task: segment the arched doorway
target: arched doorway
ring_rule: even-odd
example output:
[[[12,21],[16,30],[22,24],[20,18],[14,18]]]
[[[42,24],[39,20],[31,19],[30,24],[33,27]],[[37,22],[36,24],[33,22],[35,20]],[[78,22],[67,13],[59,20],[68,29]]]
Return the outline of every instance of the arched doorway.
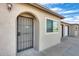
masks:
[[[36,33],[40,32],[36,29],[36,25],[39,24],[35,22],[37,21],[34,19],[36,19],[32,14],[28,13],[21,13],[17,18],[17,52],[18,52],[28,49],[36,47],[34,46],[38,44],[33,43],[37,40],[35,40],[36,38],[37,33],[36,35]],[[37,38],[39,36],[38,34]],[[35,32],[36,31],[38,32]]]

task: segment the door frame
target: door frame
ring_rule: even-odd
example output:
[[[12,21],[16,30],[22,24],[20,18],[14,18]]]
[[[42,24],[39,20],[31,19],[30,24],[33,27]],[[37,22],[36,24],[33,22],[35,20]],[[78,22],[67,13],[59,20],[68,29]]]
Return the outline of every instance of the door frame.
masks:
[[[19,51],[18,50],[18,18],[21,17],[28,18],[32,19],[32,47],[30,48],[33,48],[34,46],[34,34],[33,36],[34,32],[34,27],[33,18],[29,17],[27,17],[19,15],[18,17],[17,15],[17,30],[16,34],[17,32],[16,38],[17,36],[17,40],[16,44],[17,42],[16,49],[17,53],[21,51],[23,51],[29,49],[31,49],[29,48],[23,49]]]
[[[64,27],[63,26],[65,25],[61,25],[62,27],[62,38],[64,35],[63,36],[64,33]]]
[[[69,35],[69,25],[68,27],[68,37]]]

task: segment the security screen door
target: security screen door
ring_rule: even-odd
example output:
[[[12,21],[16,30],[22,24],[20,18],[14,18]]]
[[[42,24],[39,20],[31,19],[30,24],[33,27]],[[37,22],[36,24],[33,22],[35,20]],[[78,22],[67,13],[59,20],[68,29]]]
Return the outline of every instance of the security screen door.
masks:
[[[24,16],[19,16],[17,22],[17,52],[27,49],[28,49],[33,47],[33,23],[32,20],[33,22],[32,18],[22,17]]]

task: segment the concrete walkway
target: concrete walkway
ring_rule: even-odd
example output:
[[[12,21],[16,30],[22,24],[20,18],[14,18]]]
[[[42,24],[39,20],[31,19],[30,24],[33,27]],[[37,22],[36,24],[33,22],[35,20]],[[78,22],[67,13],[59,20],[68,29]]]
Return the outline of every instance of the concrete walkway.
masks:
[[[63,38],[62,42],[59,44],[55,46],[49,48],[41,52],[35,51],[34,49],[30,49],[25,51],[23,51],[17,54],[17,56],[79,56],[79,37],[67,37]]]

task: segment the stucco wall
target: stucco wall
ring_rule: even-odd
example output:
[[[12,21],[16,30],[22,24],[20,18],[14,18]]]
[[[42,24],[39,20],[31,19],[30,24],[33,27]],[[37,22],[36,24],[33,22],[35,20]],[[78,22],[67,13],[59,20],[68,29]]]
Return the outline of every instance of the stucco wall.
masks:
[[[39,41],[37,38],[38,43],[36,43],[38,47],[35,48],[38,48],[38,51],[42,51],[47,48],[57,44],[60,43],[61,33],[60,27],[60,23],[59,18],[56,17],[48,13],[46,13],[46,12],[32,6],[25,4],[13,4],[12,10],[9,12],[7,9],[7,8],[6,4],[0,4],[0,55],[16,55],[17,41],[17,34],[16,36],[17,32],[17,25],[16,27],[17,21],[17,17],[20,13],[25,12],[29,12],[35,15],[33,16],[36,16],[38,21],[39,21],[39,36],[38,34],[39,38]],[[51,18],[53,20],[57,20],[58,21],[59,31],[54,33],[53,32],[51,33],[47,33],[46,30],[46,18]]]
[[[40,35],[41,33],[40,37],[41,35],[40,44],[40,51],[44,50],[45,49],[55,45],[59,43],[60,43],[61,33],[60,28],[61,30],[60,25],[60,21],[56,21],[58,22],[58,28],[59,26],[58,30],[59,28],[58,32],[49,32],[51,33],[47,32],[46,31],[46,19],[44,18],[46,17],[42,18],[45,19],[40,22],[41,24],[40,23],[41,28],[41,32]],[[47,17],[52,19],[50,20],[55,20],[57,18],[54,18],[51,16],[52,17],[48,16]]]
[[[69,36],[78,36],[78,25],[70,25],[69,28]]]

